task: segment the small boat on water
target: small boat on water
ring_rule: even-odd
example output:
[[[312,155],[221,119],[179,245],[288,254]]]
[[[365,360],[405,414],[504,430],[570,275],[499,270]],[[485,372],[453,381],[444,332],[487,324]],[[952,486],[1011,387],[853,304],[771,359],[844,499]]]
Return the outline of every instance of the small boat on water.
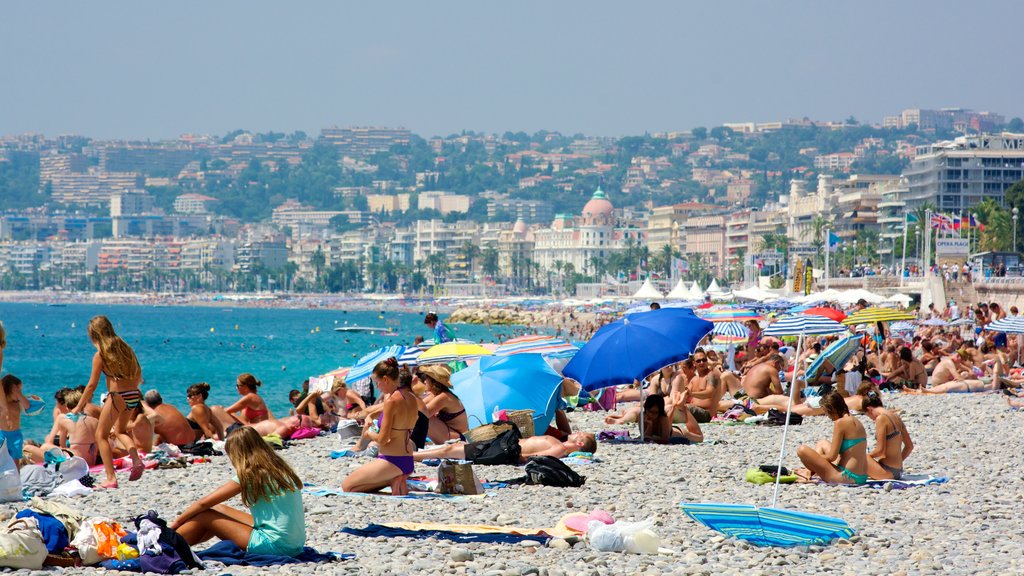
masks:
[[[341,332],[357,332],[375,334],[390,336],[397,336],[398,334],[392,328],[384,327],[373,327],[353,325],[354,326],[342,326],[334,328],[334,331]]]

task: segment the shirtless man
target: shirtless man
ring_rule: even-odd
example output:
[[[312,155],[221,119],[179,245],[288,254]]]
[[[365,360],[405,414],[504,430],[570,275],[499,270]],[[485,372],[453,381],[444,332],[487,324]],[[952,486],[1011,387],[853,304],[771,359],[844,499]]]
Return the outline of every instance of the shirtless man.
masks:
[[[906,347],[901,347],[898,354],[899,360],[893,371],[886,375],[887,380],[898,383],[903,387],[922,388],[926,388],[928,377],[927,372],[925,367],[920,360],[914,358],[912,351]]]
[[[712,417],[717,413],[719,402],[722,396],[721,376],[710,368],[707,355],[703,349],[698,348],[694,353],[693,358],[696,373],[690,380],[687,387],[689,394],[689,404],[684,404],[699,424],[710,422]],[[685,416],[681,416],[678,421],[685,421]],[[673,421],[677,421],[677,416],[673,414]]]
[[[545,435],[531,437],[519,440],[520,454],[517,464],[524,464],[530,456],[542,456],[549,455],[559,458],[563,458],[576,451],[596,453],[597,443],[594,434],[577,432],[570,435],[567,441],[561,442],[553,437]],[[446,458],[474,461],[479,454],[489,445],[491,441],[484,442],[462,443],[447,444],[433,449],[423,450],[414,453],[414,459],[419,462],[429,459]]]
[[[162,397],[158,391],[150,390],[145,393],[144,400],[141,406],[146,417],[151,423],[154,431],[157,436],[157,442],[165,442],[179,446],[193,443],[195,439],[195,434],[184,415],[174,406],[163,403]]]
[[[731,373],[723,373],[722,378],[723,384],[731,394],[735,390],[742,390],[751,398],[758,399],[771,394],[782,394],[782,388],[778,373],[784,368],[784,362],[781,356],[777,354],[772,354],[767,361],[755,365],[741,380]]]

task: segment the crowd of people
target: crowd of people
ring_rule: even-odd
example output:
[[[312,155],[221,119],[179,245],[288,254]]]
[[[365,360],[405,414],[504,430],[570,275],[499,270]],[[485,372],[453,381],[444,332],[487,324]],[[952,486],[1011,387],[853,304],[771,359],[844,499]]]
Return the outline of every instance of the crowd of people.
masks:
[[[0,378],[0,429],[7,452],[18,462],[43,462],[54,447],[104,469],[100,488],[117,489],[116,459],[130,460],[128,481],[140,480],[144,472],[143,455],[164,443],[186,448],[205,442],[220,442],[237,476],[184,510],[171,525],[192,545],[215,537],[236,542],[241,548],[288,555],[302,550],[304,538],[300,477],[266,442],[271,436],[283,440],[312,437],[346,422],[359,427],[360,435],[351,453],[372,457],[344,478],[340,487],[349,492],[375,492],[389,487],[392,494],[403,495],[416,462],[446,458],[480,463],[521,465],[534,456],[565,457],[575,452],[596,452],[595,434],[571,430],[563,401],[549,429],[511,442],[466,440],[471,427],[466,408],[453,390],[448,365],[401,366],[391,357],[373,367],[371,379],[379,397],[361,397],[338,376],[328,391],[310,391],[308,381],[290,393],[291,413],[277,417],[260,394],[261,381],[247,372],[236,378],[237,401],[227,406],[209,405],[210,384],[199,382],[186,388],[187,414],[165,400],[157,390],[141,391],[142,369],[133,349],[117,335],[109,319],[99,315],[89,322],[87,333],[95,349],[88,384],[55,392],[52,427],[41,443],[23,440],[19,418],[33,403],[13,373]],[[836,337],[809,338],[799,355],[792,343],[763,336],[761,323],[748,321],[749,336],[744,345],[724,350],[709,343],[681,361],[662,368],[641,381],[595,395],[594,402],[636,403],[604,418],[607,425],[641,424],[642,440],[662,444],[690,444],[704,441],[703,424],[722,419],[760,417],[777,410],[805,417],[826,416],[834,423],[831,437],[796,450],[804,467],[795,472],[799,480],[854,484],[902,477],[915,444],[899,412],[883,405],[883,390],[922,394],[1004,390],[1010,406],[1024,406],[1024,377],[1013,365],[1019,351],[1018,337],[985,329],[989,323],[1019,312],[990,302],[964,311],[974,325],[924,322],[911,332],[895,332],[883,325],[855,328],[862,335],[859,350],[840,367],[824,361],[822,370],[808,375],[808,367]],[[438,341],[452,338],[449,329],[432,313],[424,320]],[[927,308],[920,320],[955,320],[961,315],[954,305],[941,313]],[[579,397],[580,387],[570,380],[563,381],[563,397]],[[238,495],[248,512],[223,504]],[[7,338],[0,324],[0,367]],[[859,414],[875,426],[871,440]],[[95,402],[101,379],[107,391]]]

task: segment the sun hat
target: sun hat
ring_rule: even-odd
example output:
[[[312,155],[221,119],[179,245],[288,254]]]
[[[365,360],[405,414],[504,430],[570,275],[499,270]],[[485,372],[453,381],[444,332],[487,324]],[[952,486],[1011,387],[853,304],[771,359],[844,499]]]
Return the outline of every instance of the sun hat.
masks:
[[[418,373],[426,375],[436,382],[447,388],[451,388],[451,384],[450,379],[451,373],[447,366],[441,365],[427,365],[419,368]]]

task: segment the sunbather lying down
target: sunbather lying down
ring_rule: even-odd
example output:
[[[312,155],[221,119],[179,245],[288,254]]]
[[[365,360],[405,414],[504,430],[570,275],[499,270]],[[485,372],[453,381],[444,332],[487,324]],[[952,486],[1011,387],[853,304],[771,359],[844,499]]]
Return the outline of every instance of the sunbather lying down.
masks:
[[[551,436],[542,435],[519,440],[519,455],[512,451],[502,454],[497,454],[493,440],[489,441],[447,444],[440,447],[414,452],[414,460],[420,462],[430,459],[444,458],[466,460],[476,463],[517,465],[525,463],[528,457],[548,455],[563,458],[574,452],[579,451],[594,453],[597,449],[597,442],[594,434],[577,432],[570,435],[568,441],[562,442]],[[487,462],[477,461],[485,455],[489,458]]]

